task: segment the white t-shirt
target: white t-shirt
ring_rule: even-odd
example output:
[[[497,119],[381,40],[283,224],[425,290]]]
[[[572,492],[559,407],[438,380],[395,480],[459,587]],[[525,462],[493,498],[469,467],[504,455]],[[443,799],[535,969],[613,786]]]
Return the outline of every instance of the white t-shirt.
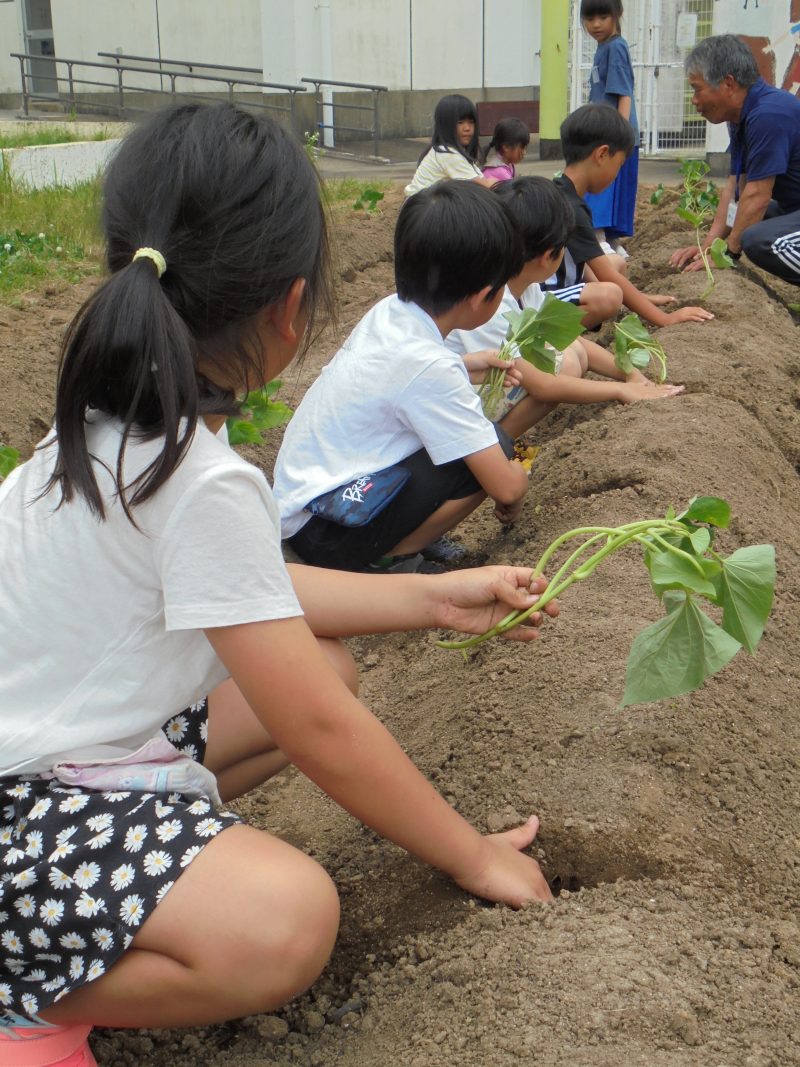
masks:
[[[472,180],[483,176],[481,168],[461,154],[456,148],[432,147],[421,160],[411,181],[405,188],[405,195],[408,197],[437,182],[444,179]]]
[[[509,324],[506,315],[510,312],[519,312],[522,308],[532,307],[538,310],[545,298],[545,294],[537,283],[533,283],[523,293],[519,301],[514,296],[509,288],[505,288],[501,302],[494,316],[481,326],[473,330],[452,330],[444,341],[447,347],[462,356],[468,353],[487,350],[499,350],[505,340]]]
[[[392,295],[379,302],[366,314],[306,394],[287,427],[274,470],[274,493],[279,506],[284,539],[295,535],[312,516],[303,509],[311,500],[357,477],[389,467],[424,447],[435,465],[457,460],[498,443],[495,429],[484,416],[460,357],[446,348],[436,324],[423,310]]]
[[[202,632],[203,628],[302,615],[281,555],[276,506],[265,478],[200,423],[182,463],[154,497],[132,510],[139,529],[130,523],[113,495],[111,479],[102,462],[114,471],[122,427],[118,422],[92,411],[85,433],[106,508],[106,521],[98,520],[79,497],[58,507],[58,490],[36,500],[54,465],[55,447],[41,447],[0,485],[0,759],[0,775],[44,772],[60,761],[103,759],[108,746],[131,753],[152,737],[171,716],[205,695],[228,675]],[[161,442],[130,438],[126,453],[125,482],[145,468],[160,451]]]

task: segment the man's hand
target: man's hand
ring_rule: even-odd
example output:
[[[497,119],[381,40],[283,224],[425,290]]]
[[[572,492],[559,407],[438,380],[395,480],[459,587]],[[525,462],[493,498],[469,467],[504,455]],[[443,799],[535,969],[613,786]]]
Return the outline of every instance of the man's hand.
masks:
[[[676,250],[671,256],[668,262],[672,266],[685,272],[690,272],[704,269],[701,255],[698,247],[696,244]]]

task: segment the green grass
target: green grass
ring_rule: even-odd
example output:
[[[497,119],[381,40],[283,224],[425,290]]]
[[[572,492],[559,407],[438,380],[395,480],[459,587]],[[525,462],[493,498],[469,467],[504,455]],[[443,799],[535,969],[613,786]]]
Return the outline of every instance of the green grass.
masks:
[[[100,201],[100,182],[96,178],[73,187],[57,186],[39,190],[28,190],[13,181],[4,168],[0,173],[0,302],[13,302],[22,292],[38,288],[55,280],[73,283],[99,270],[101,265],[102,241],[99,225]]]
[[[73,132],[65,128],[53,127],[41,127],[43,128],[12,134],[0,134],[0,149],[48,145],[84,141],[104,141],[113,137],[104,127],[90,135]]]
[[[341,179],[328,179],[324,181],[323,186],[328,203],[332,205],[342,203],[348,203],[352,204],[361,199],[365,191],[372,190],[384,192],[391,187],[391,182],[369,181],[364,181],[352,178],[345,178]]]

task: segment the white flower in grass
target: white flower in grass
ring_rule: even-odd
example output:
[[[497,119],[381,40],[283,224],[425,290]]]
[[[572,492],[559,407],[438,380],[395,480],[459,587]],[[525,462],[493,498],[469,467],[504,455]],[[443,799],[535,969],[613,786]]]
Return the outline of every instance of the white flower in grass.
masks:
[[[87,889],[94,885],[100,877],[101,869],[99,865],[93,861],[85,861],[76,868],[72,876],[74,882],[82,889]]]
[[[19,976],[23,974],[26,968],[27,964],[19,960],[5,960],[5,968],[14,975]]]
[[[222,823],[212,817],[201,821],[197,824],[196,831],[197,836],[204,837],[216,836],[222,829]]]
[[[26,836],[26,854],[32,858],[37,858],[41,855],[43,844],[43,837],[42,832],[38,830],[30,831]]]
[[[18,955],[23,952],[23,944],[16,932],[12,930],[5,930],[0,937],[0,942],[7,951]]]
[[[53,898],[49,898],[39,907],[39,915],[41,920],[48,926],[54,926],[58,924],[63,917],[64,909],[64,902]]]
[[[34,995],[30,993],[24,993],[21,998],[21,1002],[24,1012],[28,1015],[34,1015],[38,1014],[39,1008],[38,998]]]
[[[105,973],[105,965],[103,961],[99,960],[93,960],[86,971],[87,980],[91,981],[99,977]]]
[[[31,809],[29,813],[29,819],[34,820],[42,818],[48,811],[52,805],[52,798],[48,797],[44,797],[39,800]]]
[[[207,813],[211,807],[210,803],[205,800],[199,799],[196,800],[188,806],[188,812],[195,815],[201,815]]]
[[[173,805],[163,803],[158,799],[155,804],[155,813],[157,817],[163,819],[174,811]]]
[[[51,942],[50,937],[40,926],[32,929],[29,933],[28,937],[31,944],[37,948],[46,949],[50,947]]]
[[[30,894],[26,894],[15,901],[15,906],[21,916],[26,918],[34,914],[36,906],[34,898]]]
[[[185,715],[179,714],[170,719],[164,728],[164,731],[169,741],[173,743],[181,741],[187,732],[188,723]]]
[[[59,944],[66,949],[81,949],[86,947],[86,941],[81,935],[74,931],[70,931],[59,938]]]
[[[92,937],[95,942],[101,951],[107,951],[114,946],[114,934],[111,929],[103,927],[98,927],[93,930]]]
[[[125,836],[124,847],[127,852],[139,852],[143,846],[148,833],[146,825],[139,824],[128,829]]]
[[[75,905],[76,914],[82,917],[92,917],[100,912],[106,910],[105,901],[101,898],[94,898],[84,891],[80,895]]]
[[[168,842],[174,839],[181,832],[182,824],[180,820],[176,819],[172,819],[161,823],[156,829],[156,836],[163,842]]]
[[[120,906],[119,913],[122,920],[129,926],[138,926],[142,921],[144,917],[144,902],[142,896],[135,894],[131,894],[123,900]]]
[[[26,858],[26,854],[23,850],[16,847],[14,847],[7,850],[4,858],[4,862],[8,867],[16,863],[21,859]]]
[[[112,803],[116,803],[128,798],[132,795],[129,791],[114,791],[103,794],[104,799]]]
[[[78,794],[76,795],[70,795],[60,802],[59,807],[59,811],[65,813],[73,813],[81,811],[89,802],[89,796]]]
[[[156,899],[157,903],[161,903],[164,897],[174,884],[174,881],[170,881],[162,885],[157,894]]]
[[[52,992],[62,987],[66,984],[67,979],[63,976],[58,976],[42,984],[43,991]]]
[[[72,885],[72,880],[70,876],[58,868],[52,867],[49,873],[48,878],[52,888],[63,891]]]
[[[89,817],[86,821],[86,826],[92,831],[96,833],[106,830],[114,825],[114,816],[108,812],[102,814]]]
[[[155,877],[163,875],[172,866],[172,858],[169,853],[163,850],[152,850],[145,855],[143,862],[143,867],[144,871],[148,876]]]
[[[186,868],[191,862],[202,850],[202,846],[197,845],[193,845],[186,850],[181,858],[180,864],[181,868]]]
[[[82,957],[78,956],[73,956],[70,961],[69,968],[69,976],[74,982],[83,975],[84,967],[84,962]]]
[[[24,798],[28,797],[31,791],[31,782],[20,782],[7,790],[9,796]]]
[[[11,1002],[11,988],[9,984],[4,982],[0,982],[0,1004],[7,1005]]]
[[[15,887],[21,889],[27,888],[37,883],[38,877],[34,867],[30,867],[16,873],[10,880]]]
[[[109,828],[101,831],[87,841],[88,846],[93,850],[95,850],[107,846],[111,840],[113,835],[113,829]]]

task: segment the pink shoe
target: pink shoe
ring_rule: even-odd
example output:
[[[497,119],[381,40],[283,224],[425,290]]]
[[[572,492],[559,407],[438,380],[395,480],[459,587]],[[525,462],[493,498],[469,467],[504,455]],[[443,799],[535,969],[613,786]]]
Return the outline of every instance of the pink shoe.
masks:
[[[97,1067],[97,1063],[88,1045],[87,1037],[92,1028],[88,1024],[66,1027],[43,1025],[17,1017],[21,1025],[0,1025],[0,1067]]]

